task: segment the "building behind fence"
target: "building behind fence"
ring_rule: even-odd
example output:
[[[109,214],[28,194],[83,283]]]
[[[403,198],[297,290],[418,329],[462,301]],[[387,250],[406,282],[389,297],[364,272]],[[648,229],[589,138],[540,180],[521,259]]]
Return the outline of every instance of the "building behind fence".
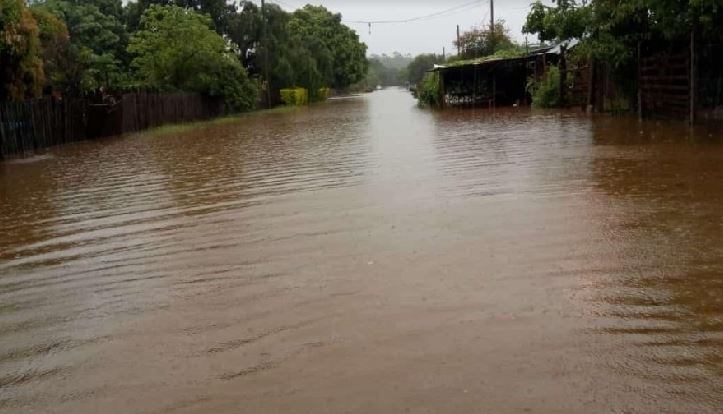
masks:
[[[186,122],[208,119],[222,115],[224,111],[223,102],[217,99],[186,93],[157,93],[140,92],[125,94],[117,99],[97,99],[87,98],[58,100],[49,98],[28,101],[0,103],[0,159],[34,154],[39,149],[87,139],[136,132],[166,124]]]

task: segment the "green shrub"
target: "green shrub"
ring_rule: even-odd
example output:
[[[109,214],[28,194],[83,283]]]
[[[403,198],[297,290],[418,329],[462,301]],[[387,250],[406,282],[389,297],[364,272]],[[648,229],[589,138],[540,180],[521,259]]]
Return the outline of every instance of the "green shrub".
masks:
[[[331,89],[327,87],[322,88],[318,89],[316,99],[318,101],[324,101],[328,99],[331,95]]]
[[[541,81],[538,82],[532,79],[528,83],[527,88],[532,97],[532,103],[534,107],[545,108],[549,108],[558,107],[560,104],[559,88],[560,80],[560,73],[557,66],[550,66]]]
[[[420,104],[432,106],[441,106],[440,97],[440,81],[438,72],[430,72],[432,73],[427,73],[420,83],[417,88],[416,94]]]
[[[300,106],[308,104],[309,98],[308,90],[303,88],[295,87],[297,88],[292,88],[282,89],[280,92],[282,101],[287,105],[294,106]]]

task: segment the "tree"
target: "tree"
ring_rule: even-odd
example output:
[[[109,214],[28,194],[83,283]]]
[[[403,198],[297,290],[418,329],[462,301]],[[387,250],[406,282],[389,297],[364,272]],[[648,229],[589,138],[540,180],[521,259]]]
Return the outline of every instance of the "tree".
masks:
[[[253,2],[244,0],[239,6],[240,11],[232,13],[228,18],[227,35],[232,42],[238,47],[238,54],[244,66],[248,70],[250,74],[259,74],[260,62],[256,62],[256,49],[262,36],[262,19],[260,9]]]
[[[463,59],[471,59],[491,55],[498,51],[515,47],[509,35],[509,31],[505,26],[503,20],[498,20],[495,24],[494,31],[490,31],[490,28],[475,29],[465,32],[461,35],[459,40],[453,43],[460,49],[460,57]]]
[[[331,76],[328,86],[342,89],[362,80],[366,74],[368,67],[366,56],[366,45],[359,41],[359,36],[351,29],[341,23],[341,14],[333,14],[324,7],[307,5],[303,8],[295,11],[289,24],[289,30],[296,38],[297,46],[306,46],[315,56],[323,77]],[[326,59],[330,60],[327,67]]]
[[[176,6],[209,15],[213,23],[213,27],[218,33],[223,35],[227,34],[228,21],[230,16],[236,11],[236,7],[225,0],[139,0],[135,5],[129,7],[126,17],[130,28],[135,32],[140,22],[140,18],[145,11],[150,7],[154,5],[165,6]],[[93,0],[96,1],[117,1],[115,0]]]
[[[631,63],[635,58],[635,51],[639,42],[654,40],[667,43],[673,40],[688,39],[692,30],[710,42],[720,42],[723,38],[723,34],[720,30],[720,23],[723,19],[723,0],[696,0],[692,1],[670,0],[648,0],[644,1],[624,0],[596,0],[591,3],[586,35],[581,46],[594,58],[612,63],[616,67]]]
[[[366,78],[367,80],[367,85],[371,87],[376,87],[377,85],[390,86],[399,85],[400,79],[399,75],[400,70],[394,67],[387,66],[380,58],[369,58],[369,71]],[[390,65],[394,63],[387,59],[386,62]],[[368,82],[373,79],[376,82]]]
[[[62,86],[67,84],[67,72],[66,68],[70,65],[70,40],[67,28],[61,20],[47,9],[35,7],[31,8],[31,12],[38,25],[39,31],[39,36],[42,52],[43,67],[47,83],[51,88],[62,90]]]
[[[26,6],[24,0],[1,0],[0,5],[0,100],[17,100],[36,97],[41,94],[44,83],[44,74],[41,53],[40,35],[37,23]]]
[[[411,85],[418,85],[424,78],[426,73],[433,68],[435,64],[444,63],[445,60],[443,56],[434,54],[421,54],[414,58],[407,68],[407,72],[408,80]]]
[[[32,7],[47,11],[58,17],[67,27],[70,39],[69,56],[66,62],[64,78],[66,82],[60,87],[68,94],[77,95],[92,91],[102,87],[113,87],[121,85],[125,79],[125,73],[123,64],[127,35],[123,24],[111,14],[104,14],[95,2],[104,7],[110,7],[113,3],[96,0],[87,1],[77,0],[48,0],[36,4]]]
[[[255,87],[248,78],[245,71],[223,38],[213,30],[210,18],[194,11],[176,6],[163,6],[153,5],[146,10],[141,18],[139,30],[131,36],[128,51],[133,55],[132,66],[142,84],[148,87],[164,90],[172,90],[191,91],[208,95],[222,97],[232,110],[246,110],[252,108],[256,98]]]
[[[261,75],[266,73],[266,54],[268,53],[268,68],[271,90],[277,90],[294,85],[295,80],[295,65],[290,61],[293,50],[291,35],[289,29],[290,14],[285,11],[275,4],[267,4],[265,9],[267,32],[267,37],[263,39],[262,28],[263,21],[260,8],[250,1],[243,1],[240,5],[238,11],[229,17],[228,32],[228,38],[238,47],[237,52],[241,61],[251,75]]]
[[[345,88],[363,79],[367,72],[366,46],[360,42],[357,34],[341,23],[341,16],[330,12],[322,7],[307,6],[292,13],[287,13],[275,4],[267,4],[265,12],[266,35],[264,39],[262,31],[264,20],[258,7],[250,1],[242,1],[238,10],[230,15],[228,21],[228,37],[237,47],[237,54],[252,75],[265,75],[268,69],[270,79],[270,88],[275,91],[286,87],[297,86],[309,89],[310,99],[314,100],[320,88],[324,87]],[[268,53],[268,68],[266,66]]]
[[[589,7],[581,6],[574,0],[556,0],[556,7],[545,6],[539,0],[532,4],[530,12],[527,16],[523,29],[525,33],[537,34],[541,41],[554,41],[563,42],[575,38],[582,38],[587,29],[589,20]],[[566,45],[561,42],[559,65],[560,76],[559,91],[559,101],[561,106],[565,106],[565,90],[567,83]]]

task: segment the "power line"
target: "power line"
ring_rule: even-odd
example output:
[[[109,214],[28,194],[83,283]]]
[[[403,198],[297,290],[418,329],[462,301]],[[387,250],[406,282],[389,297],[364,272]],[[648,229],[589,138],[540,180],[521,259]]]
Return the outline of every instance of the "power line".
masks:
[[[283,1],[277,0],[272,0],[269,2],[274,3],[276,3],[290,8],[293,9],[297,9],[302,7],[300,6],[291,4]]]
[[[345,20],[346,23],[359,24],[400,24],[414,22],[428,19],[438,17],[445,14],[463,9],[475,5],[482,3],[482,0],[477,0],[463,4],[447,9],[427,15],[410,18],[406,19],[392,20],[378,20],[374,21],[364,20]]]

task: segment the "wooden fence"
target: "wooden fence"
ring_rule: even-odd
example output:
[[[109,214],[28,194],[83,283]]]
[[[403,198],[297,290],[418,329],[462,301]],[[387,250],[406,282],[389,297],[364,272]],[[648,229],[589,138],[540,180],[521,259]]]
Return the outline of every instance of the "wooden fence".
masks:
[[[87,118],[86,113],[87,101],[83,99],[58,101],[50,99],[28,101],[0,103],[0,159],[19,155],[30,154],[38,149],[84,139],[86,138],[87,124]]]
[[[179,123],[212,118],[222,115],[224,111],[223,101],[192,94],[182,94],[135,93],[123,95],[119,114],[114,119],[120,118],[120,127],[117,133],[112,134],[136,132],[166,124]]]
[[[0,103],[0,159],[33,154],[40,149],[86,139],[136,132],[166,124],[203,120],[222,115],[224,111],[223,101],[194,94],[180,93],[168,94],[139,92],[123,95],[117,99],[94,100],[89,98],[56,100],[51,98],[17,102]]]
[[[682,53],[672,54],[657,54],[641,58],[640,77],[640,95],[642,114],[649,116],[660,116],[678,118],[686,118],[690,115],[691,95],[690,55],[687,51]]]

